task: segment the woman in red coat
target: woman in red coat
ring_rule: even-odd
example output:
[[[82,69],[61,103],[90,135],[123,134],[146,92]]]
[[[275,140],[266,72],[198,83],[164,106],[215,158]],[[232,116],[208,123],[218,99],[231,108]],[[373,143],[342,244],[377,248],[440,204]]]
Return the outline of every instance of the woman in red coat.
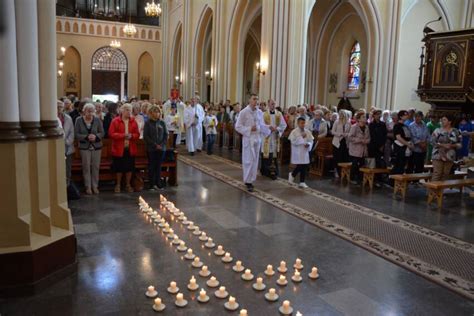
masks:
[[[135,164],[135,157],[137,153],[137,145],[136,143],[140,136],[137,123],[131,115],[132,111],[132,106],[129,104],[124,104],[120,109],[120,115],[113,119],[109,128],[108,134],[112,141],[112,154],[113,158],[112,167],[112,171],[116,172],[116,181],[115,192],[119,193],[121,189],[121,183],[123,174],[125,173],[126,187],[127,192],[133,192],[133,189],[130,183]]]

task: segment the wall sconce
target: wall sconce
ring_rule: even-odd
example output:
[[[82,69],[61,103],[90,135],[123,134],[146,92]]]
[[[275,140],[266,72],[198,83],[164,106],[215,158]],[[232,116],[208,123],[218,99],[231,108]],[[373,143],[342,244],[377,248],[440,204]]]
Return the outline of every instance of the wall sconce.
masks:
[[[256,69],[258,74],[260,74],[264,76],[266,72],[264,71],[266,70],[262,70],[262,68],[260,62],[257,62],[256,65]]]
[[[64,56],[66,51],[66,48],[64,47],[62,47],[60,48],[62,56]]]
[[[182,84],[182,81],[181,81],[179,76],[175,76],[175,84],[178,86]]]
[[[61,78],[63,73],[63,71],[62,70],[58,70],[57,73],[58,78]]]
[[[212,81],[213,79],[210,75],[210,71],[205,71],[205,77],[207,81]]]
[[[63,61],[65,57],[66,49],[66,48],[62,46],[60,49],[61,53],[60,57],[58,59],[57,57],[58,64],[58,68],[59,68],[57,72],[58,77],[61,78],[62,76],[63,71],[62,70],[64,66],[64,61]]]

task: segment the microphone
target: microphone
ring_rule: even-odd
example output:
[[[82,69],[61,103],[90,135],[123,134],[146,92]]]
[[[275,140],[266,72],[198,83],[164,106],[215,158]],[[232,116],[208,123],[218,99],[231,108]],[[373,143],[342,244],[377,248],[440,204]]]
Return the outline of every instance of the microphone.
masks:
[[[441,19],[442,21],[442,16],[438,17],[437,19],[433,20],[430,21],[426,23],[423,29],[423,33],[427,34],[428,33],[434,32],[434,30],[428,27],[429,24],[440,21]]]

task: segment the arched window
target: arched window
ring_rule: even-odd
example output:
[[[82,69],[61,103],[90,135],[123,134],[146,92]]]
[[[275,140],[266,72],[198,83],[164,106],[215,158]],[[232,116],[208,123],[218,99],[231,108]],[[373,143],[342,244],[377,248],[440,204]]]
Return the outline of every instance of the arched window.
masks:
[[[125,54],[119,49],[112,48],[108,46],[106,46],[97,50],[94,54],[92,58],[92,70],[100,70],[117,71],[126,72],[128,67],[127,59]]]
[[[360,69],[361,57],[360,46],[359,42],[355,42],[351,49],[349,61],[348,76],[348,90],[357,90],[359,89],[360,79]]]

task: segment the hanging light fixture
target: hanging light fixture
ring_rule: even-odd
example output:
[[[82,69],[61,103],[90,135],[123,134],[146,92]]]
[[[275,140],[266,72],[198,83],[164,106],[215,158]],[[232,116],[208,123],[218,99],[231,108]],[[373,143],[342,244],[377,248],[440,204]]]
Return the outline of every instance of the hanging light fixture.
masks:
[[[117,40],[112,40],[110,44],[108,45],[111,47],[115,49],[120,48],[121,46],[121,42]]]
[[[123,30],[126,35],[128,36],[132,36],[136,34],[137,32],[137,30],[134,24],[131,23],[131,12],[129,9],[129,22],[128,24],[124,26]]]
[[[146,16],[153,17],[157,17],[161,15],[162,11],[160,4],[161,3],[156,4],[153,0],[151,1],[153,2],[149,3],[147,1],[145,9]]]

